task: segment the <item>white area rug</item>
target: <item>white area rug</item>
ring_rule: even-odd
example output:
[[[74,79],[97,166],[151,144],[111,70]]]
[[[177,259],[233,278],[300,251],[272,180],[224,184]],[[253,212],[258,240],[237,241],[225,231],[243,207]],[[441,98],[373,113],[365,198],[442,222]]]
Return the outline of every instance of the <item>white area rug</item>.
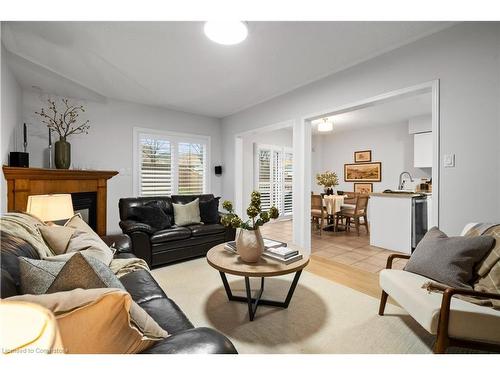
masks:
[[[254,322],[249,322],[247,304],[228,300],[218,272],[208,265],[205,258],[201,258],[153,270],[153,274],[168,296],[178,304],[195,326],[208,326],[220,331],[230,338],[240,353],[431,353],[433,337],[426,332],[401,309],[388,303],[384,317],[378,316],[378,300],[367,295],[304,271],[288,309],[259,306]],[[292,279],[291,275],[286,277],[266,278],[263,298],[283,300],[287,292]],[[244,295],[244,278],[228,275],[228,279],[234,294]],[[256,290],[260,285],[260,279],[254,279],[252,285]]]

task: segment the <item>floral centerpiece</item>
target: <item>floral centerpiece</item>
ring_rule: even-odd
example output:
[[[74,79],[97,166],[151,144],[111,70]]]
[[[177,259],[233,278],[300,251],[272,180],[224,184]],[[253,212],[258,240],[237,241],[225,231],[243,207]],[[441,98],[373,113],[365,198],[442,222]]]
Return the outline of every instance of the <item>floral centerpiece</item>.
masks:
[[[242,260],[249,262],[257,262],[260,258],[264,249],[264,243],[260,232],[259,227],[270,221],[279,217],[279,212],[277,208],[273,206],[267,211],[262,211],[261,206],[261,196],[259,192],[255,191],[251,193],[251,201],[246,212],[249,219],[244,222],[234,211],[232,203],[228,200],[224,201],[222,206],[228,213],[222,217],[221,222],[225,227],[240,228],[236,243],[236,249]]]
[[[71,105],[68,99],[61,99],[63,105],[62,109],[58,109],[54,100],[48,99],[49,106],[46,111],[43,107],[40,112],[34,112],[42,118],[42,122],[46,124],[50,132],[55,131],[59,136],[59,140],[55,142],[55,164],[58,169],[68,169],[71,163],[71,146],[67,139],[70,135],[81,134],[88,134],[88,130],[90,129],[89,120],[83,121],[81,124],[77,125],[78,118],[80,114],[85,112],[84,106],[79,106]]]
[[[318,173],[316,176],[316,180],[318,185],[323,186],[327,195],[332,195],[333,193],[333,187],[337,186],[339,185],[337,173],[331,171],[327,171],[323,173]]]

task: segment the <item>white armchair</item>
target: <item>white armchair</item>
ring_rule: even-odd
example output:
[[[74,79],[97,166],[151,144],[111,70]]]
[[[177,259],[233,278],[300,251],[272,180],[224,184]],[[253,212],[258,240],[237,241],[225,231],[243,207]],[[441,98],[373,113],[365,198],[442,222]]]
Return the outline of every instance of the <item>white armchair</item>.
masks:
[[[448,288],[441,294],[434,292],[430,293],[421,287],[432,279],[402,270],[391,269],[394,258],[409,258],[409,255],[401,254],[391,254],[387,261],[386,269],[381,271],[379,281],[382,292],[379,310],[379,315],[383,315],[388,296],[394,300],[403,308],[425,329],[430,333],[436,336],[436,341],[433,349],[434,353],[445,353],[448,346],[458,346],[471,347],[479,349],[498,351],[500,347],[500,311],[486,306],[482,306],[452,297],[459,295],[476,296],[500,300],[500,294],[478,292],[470,289]],[[473,224],[468,224],[462,231],[463,236]]]

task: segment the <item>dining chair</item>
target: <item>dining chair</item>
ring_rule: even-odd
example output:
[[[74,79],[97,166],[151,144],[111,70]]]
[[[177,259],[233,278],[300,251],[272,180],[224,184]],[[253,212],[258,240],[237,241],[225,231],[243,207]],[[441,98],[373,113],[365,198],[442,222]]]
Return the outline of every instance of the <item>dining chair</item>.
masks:
[[[341,211],[337,213],[336,218],[336,225],[338,228],[339,221],[346,220],[346,224],[345,225],[346,231],[350,231],[351,223],[354,223],[358,237],[360,234],[360,226],[364,225],[368,234],[369,234],[369,230],[367,218],[367,210],[369,197],[368,195],[358,194],[355,199],[354,208],[344,206]],[[363,218],[363,223],[360,222],[360,218]]]
[[[313,224],[317,224],[319,228],[319,233],[321,237],[323,225],[328,216],[327,212],[323,204],[323,199],[321,195],[311,194],[311,221]]]

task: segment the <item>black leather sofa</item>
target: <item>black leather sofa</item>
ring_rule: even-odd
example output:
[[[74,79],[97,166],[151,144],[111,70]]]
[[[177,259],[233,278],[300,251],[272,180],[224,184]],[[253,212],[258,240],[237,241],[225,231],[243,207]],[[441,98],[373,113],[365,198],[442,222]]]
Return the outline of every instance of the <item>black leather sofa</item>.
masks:
[[[146,354],[236,354],[237,352],[232,343],[222,334],[212,329],[204,327],[195,328],[174,301],[168,298],[148,271],[143,270],[130,273],[120,278],[120,280],[133,299],[164,329],[171,335],[142,353]],[[21,256],[35,259],[39,259],[38,253],[30,244],[22,240],[0,232],[1,240],[0,253],[1,265],[1,299],[20,294],[19,258]],[[120,258],[135,257],[131,252],[131,243],[129,238],[125,235],[102,237],[108,245],[115,243],[116,252],[115,257]]]
[[[123,198],[119,200],[120,223],[123,233],[129,235],[132,241],[134,254],[138,257],[144,259],[150,267],[153,267],[195,257],[204,256],[211,247],[221,243],[234,240],[236,231],[231,228],[227,228],[220,224],[220,216],[217,224],[197,224],[181,227],[173,225],[172,228],[155,231],[151,226],[134,220],[133,207],[141,206],[153,201],[161,201],[165,203],[166,213],[171,218],[171,222],[175,224],[172,203],[186,204],[198,198],[202,201],[206,201],[215,198],[211,193],[201,195],[182,195]]]

